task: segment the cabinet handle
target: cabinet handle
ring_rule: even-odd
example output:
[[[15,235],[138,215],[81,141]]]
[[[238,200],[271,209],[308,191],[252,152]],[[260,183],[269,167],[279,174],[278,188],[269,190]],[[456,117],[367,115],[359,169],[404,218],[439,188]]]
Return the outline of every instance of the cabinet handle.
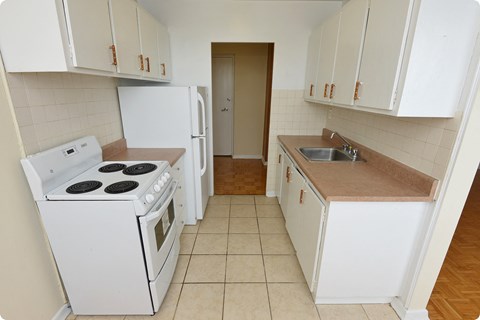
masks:
[[[325,83],[324,92],[324,98],[327,98],[328,96],[328,92],[329,84],[327,83]]]
[[[113,60],[112,65],[113,65],[117,66],[118,62],[117,63],[117,58],[116,49],[115,45],[111,45],[110,48],[112,51]]]
[[[330,94],[329,98],[332,99],[333,99],[334,95],[334,90],[336,86],[334,85],[336,84],[331,84],[330,90]]]
[[[144,69],[144,59],[143,54],[141,54],[139,55],[140,63],[140,70],[143,71],[144,71],[145,67]]]
[[[360,99],[359,96],[359,88],[362,84],[362,82],[358,81],[356,83],[354,95],[354,101],[356,101]]]
[[[299,203],[302,204],[304,203],[304,196],[305,192],[302,188],[300,191],[300,194]]]
[[[291,170],[290,167],[287,167],[286,175],[287,183],[291,182],[290,181]]]
[[[313,92],[314,86],[312,83],[310,86],[310,96],[313,96]]]
[[[281,154],[279,154],[278,158],[278,162],[280,165],[281,161]]]
[[[148,57],[145,58],[147,66],[146,71],[149,72],[150,72],[150,58]]]
[[[161,75],[164,76],[166,76],[166,67],[165,63],[163,63],[161,64],[162,70]]]

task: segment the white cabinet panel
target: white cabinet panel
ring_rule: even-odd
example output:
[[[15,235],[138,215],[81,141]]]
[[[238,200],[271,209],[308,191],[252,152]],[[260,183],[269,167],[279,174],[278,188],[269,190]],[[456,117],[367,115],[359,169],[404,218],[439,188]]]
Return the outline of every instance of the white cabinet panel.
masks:
[[[275,193],[277,197],[279,203],[281,202],[281,198],[282,180],[282,176],[283,164],[285,160],[285,154],[283,150],[279,145],[278,147],[278,151],[279,149],[278,155],[276,173]]]
[[[306,74],[305,89],[304,95],[305,99],[314,99],[316,92],[318,88],[316,87],[317,83],[317,71],[319,60],[320,49],[320,45],[322,40],[322,33],[323,29],[322,26],[317,26],[313,31],[310,37],[307,58]]]
[[[293,167],[290,172],[289,187],[288,193],[287,208],[287,214],[285,217],[287,230],[290,236],[290,238],[295,248],[298,252],[298,248],[302,231],[301,230],[302,211],[301,202],[302,194],[301,196],[303,186],[305,181],[303,177],[295,167]]]
[[[337,46],[335,66],[333,81],[335,88],[332,101],[339,104],[349,105],[353,105],[354,99],[355,87],[359,71],[362,50],[369,9],[369,0],[355,0],[347,3],[343,8],[341,14],[341,20]]]
[[[112,72],[116,70],[114,63],[112,48],[113,42],[110,22],[109,5],[109,0],[64,0],[69,35],[72,48],[72,57],[74,66],[79,67]]]
[[[171,54],[170,51],[170,40],[168,31],[166,27],[158,23],[158,33],[157,31],[158,39],[158,53],[160,68],[160,78],[169,82],[172,78]]]
[[[157,37],[158,23],[144,8],[138,7],[138,19],[142,52],[143,57],[144,61],[144,65],[143,76],[146,77],[155,79],[160,77],[160,67],[158,57],[158,41]]]
[[[355,105],[389,110],[393,108],[401,67],[402,60],[405,49],[405,45],[411,14],[411,7],[414,0],[371,0],[367,31],[366,33],[359,76],[359,81],[361,82],[359,99]]]
[[[141,55],[138,24],[137,19],[137,3],[132,0],[111,0],[112,23],[118,62],[117,69],[119,73],[133,75],[141,76],[144,68],[144,62]]]
[[[317,82],[315,95],[315,99],[319,101],[330,101],[330,96],[334,95],[334,88],[332,91],[332,83],[335,66],[335,61],[337,45],[338,34],[341,16],[340,17],[340,12],[327,20],[325,24],[323,24],[323,29],[320,47],[320,52],[317,73]]]
[[[285,156],[282,168],[282,177],[281,175],[282,183],[281,192],[280,205],[281,209],[286,220],[287,219],[288,213],[288,197],[290,184],[291,174],[292,170],[294,169],[292,161],[290,160],[288,156]]]

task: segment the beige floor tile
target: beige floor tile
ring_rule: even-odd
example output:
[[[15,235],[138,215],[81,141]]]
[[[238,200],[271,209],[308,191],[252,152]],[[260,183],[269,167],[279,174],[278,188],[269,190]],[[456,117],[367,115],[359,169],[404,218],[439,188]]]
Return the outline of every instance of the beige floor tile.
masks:
[[[191,254],[195,241],[197,235],[195,234],[181,234],[180,237],[180,254]]]
[[[230,218],[230,227],[229,232],[232,233],[258,233],[259,231],[256,218]]]
[[[386,304],[370,304],[366,305],[362,305],[367,315],[370,320],[398,320],[399,318],[396,313],[390,305]]]
[[[222,320],[222,314],[224,294],[224,284],[184,284],[180,297],[175,316],[175,320]]]
[[[190,255],[179,255],[175,271],[172,279],[172,283],[178,283],[176,284],[182,283],[184,282],[185,276],[190,259]]]
[[[228,226],[229,218],[205,218],[200,224],[199,231],[197,232],[202,233],[228,233]]]
[[[230,205],[210,205],[206,207],[205,217],[208,218],[228,218],[230,213]]]
[[[260,243],[260,239],[258,234],[229,234],[228,241],[228,254],[262,254]]]
[[[260,233],[287,233],[285,226],[285,220],[282,218],[258,218],[258,222],[260,230]]]
[[[232,205],[230,211],[230,217],[235,218],[233,217],[239,218],[256,217],[256,214],[255,205],[251,204],[253,205]]]
[[[364,310],[361,305],[316,305],[321,319],[324,320],[368,320],[367,316]]]
[[[229,205],[231,202],[231,196],[227,195],[213,195],[215,196],[211,196],[208,201],[208,205],[225,204]]]
[[[263,254],[295,254],[295,250],[288,235],[289,234],[260,234],[262,250]]]
[[[272,317],[273,320],[290,320],[294,319],[311,320],[320,320],[314,303],[310,293],[306,284],[282,284],[268,283],[268,288]]]
[[[75,320],[76,319],[76,315],[75,315],[72,313],[70,313],[65,320]]]
[[[198,234],[193,251],[193,254],[227,254],[227,242],[228,234]]]
[[[233,205],[244,204],[248,204],[255,205],[254,196],[246,195],[233,195],[235,196],[231,196],[231,204]]]
[[[227,261],[226,282],[265,282],[265,274],[264,269],[263,260],[261,255],[227,255]]]
[[[92,316],[83,316],[79,315],[77,316],[76,316],[75,320],[124,320],[125,316],[123,315],[106,315],[98,316],[100,315]]]
[[[277,197],[267,197],[263,195],[256,195],[255,198],[255,202],[257,205],[272,204],[278,204],[278,201]]]
[[[199,226],[200,223],[198,221],[196,225],[185,225],[182,232],[184,234],[188,233],[189,234],[196,234],[198,232]]]
[[[159,310],[159,311],[152,316],[147,315],[143,316],[126,316],[124,320],[173,320],[175,312],[182,288],[182,284],[171,284]]]
[[[264,255],[264,260],[265,268],[266,272],[267,282],[306,282],[302,271],[297,259],[295,255]]]
[[[225,291],[224,314],[223,320],[267,320],[271,319],[267,290],[265,284],[234,284],[226,284]]]
[[[225,277],[226,255],[192,255],[190,261],[185,279],[185,283],[220,282],[225,282]]]
[[[257,215],[258,217],[269,218],[283,218],[283,215],[281,209],[279,205],[256,205]]]

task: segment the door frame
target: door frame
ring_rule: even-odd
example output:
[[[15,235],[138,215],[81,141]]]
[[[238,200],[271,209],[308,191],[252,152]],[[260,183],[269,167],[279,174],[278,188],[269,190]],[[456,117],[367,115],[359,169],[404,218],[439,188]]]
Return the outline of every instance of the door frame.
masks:
[[[234,147],[235,147],[234,143],[235,125],[235,55],[233,54],[212,54],[212,110],[212,138],[213,144],[215,143],[213,140],[213,115],[215,111],[213,103],[214,90],[213,83],[213,60],[216,58],[231,58],[232,60],[232,67],[233,71],[232,73],[233,77],[232,104],[232,115],[231,138],[231,144],[232,154],[229,156],[233,156],[234,152]],[[213,151],[213,147],[212,149],[212,153],[214,157],[215,156]]]

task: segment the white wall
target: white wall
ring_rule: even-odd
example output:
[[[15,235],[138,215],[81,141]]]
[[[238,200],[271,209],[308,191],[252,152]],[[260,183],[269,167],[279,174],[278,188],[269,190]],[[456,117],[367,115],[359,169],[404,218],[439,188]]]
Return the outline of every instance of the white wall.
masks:
[[[177,85],[194,85],[211,86],[211,42],[275,42],[273,78],[273,89],[303,89],[305,73],[308,38],[313,27],[319,24],[326,18],[341,7],[341,1],[237,1],[215,1],[207,0],[197,1],[175,0],[156,1],[140,0],[139,2],[143,5],[163,23],[167,26],[170,34],[173,71],[173,83]]]
[[[0,57],[0,144],[2,148],[2,156],[0,162],[3,169],[0,190],[0,306],[0,317],[10,320],[22,320],[27,319],[50,320],[65,302],[60,283],[41,224],[34,201],[30,195],[30,190],[19,161],[23,154],[14,116],[7,93],[2,61]]]

